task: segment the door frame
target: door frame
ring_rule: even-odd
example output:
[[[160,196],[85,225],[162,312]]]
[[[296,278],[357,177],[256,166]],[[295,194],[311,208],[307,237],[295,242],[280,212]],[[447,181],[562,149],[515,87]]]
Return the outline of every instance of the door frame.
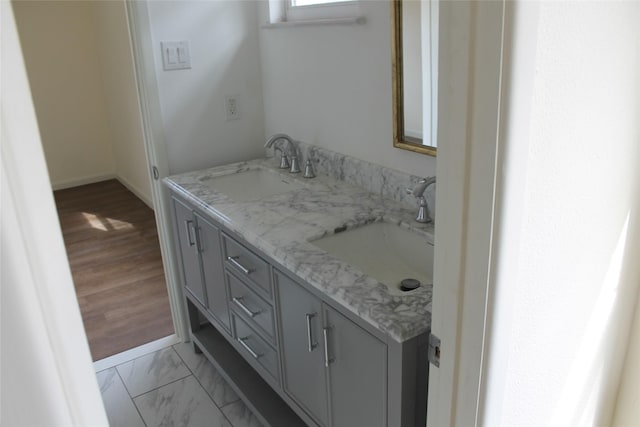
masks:
[[[499,173],[503,158],[500,133],[503,80],[502,76],[505,33],[506,0],[480,2],[472,1],[440,2],[440,18],[438,138],[447,142],[438,146],[437,175],[438,179],[436,212],[437,224],[435,243],[432,333],[440,339],[440,367],[430,365],[427,426],[469,426],[481,424],[483,397],[485,329],[493,308],[489,297],[494,281],[492,266],[495,262],[497,229],[496,188],[501,183]]]
[[[170,174],[168,156],[163,132],[162,119],[153,52],[153,41],[151,35],[151,28],[146,0],[124,0],[131,44],[134,67],[147,163],[160,246],[163,262],[170,306],[175,332],[179,340],[183,341],[188,338],[188,322],[186,316],[179,276],[180,270],[174,256],[174,246],[170,208],[170,198],[162,183],[162,179]]]
[[[0,2],[2,74],[0,166],[2,189],[2,305],[8,310],[2,310],[2,372],[13,379],[11,393],[2,393],[3,421],[9,424],[78,425],[108,426],[108,422],[94,370],[59,223],[25,66],[11,2]]]

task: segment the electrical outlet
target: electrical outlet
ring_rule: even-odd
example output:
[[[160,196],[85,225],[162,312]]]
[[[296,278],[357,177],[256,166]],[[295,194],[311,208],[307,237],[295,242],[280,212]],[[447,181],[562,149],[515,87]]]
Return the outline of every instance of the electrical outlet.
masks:
[[[227,121],[231,120],[235,120],[240,118],[239,105],[238,101],[238,97],[234,95],[230,95],[225,97],[225,117]]]

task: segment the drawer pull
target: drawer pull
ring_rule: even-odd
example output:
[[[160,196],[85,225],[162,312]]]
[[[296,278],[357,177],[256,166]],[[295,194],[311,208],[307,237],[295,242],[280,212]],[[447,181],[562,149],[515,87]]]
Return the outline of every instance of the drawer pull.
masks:
[[[238,338],[237,340],[251,355],[254,359],[258,359],[263,356],[262,355],[257,353],[245,342],[249,337],[246,337],[242,338]]]
[[[240,256],[227,256],[227,260],[237,268],[245,274],[248,275],[252,272],[253,272],[253,269],[250,269],[244,266],[238,261],[239,257]]]
[[[259,314],[260,314],[260,311],[253,312],[241,301],[243,301],[243,297],[233,297],[232,300],[237,306],[241,309],[249,316],[253,318],[254,317]]]
[[[329,326],[330,327],[325,327],[323,328],[324,348],[324,357],[325,367],[327,367],[328,368],[330,364],[334,362],[334,358],[330,358],[329,356],[328,341],[328,332],[331,327]]]
[[[317,345],[317,343],[314,343],[312,339],[312,332],[311,319],[316,316],[316,313],[307,313],[306,315],[305,313],[306,320],[308,339],[308,352],[312,352],[315,348]]]
[[[185,220],[185,228],[187,236],[188,243],[190,247],[194,246],[195,244],[192,239],[192,235],[191,231],[193,222],[192,220]]]

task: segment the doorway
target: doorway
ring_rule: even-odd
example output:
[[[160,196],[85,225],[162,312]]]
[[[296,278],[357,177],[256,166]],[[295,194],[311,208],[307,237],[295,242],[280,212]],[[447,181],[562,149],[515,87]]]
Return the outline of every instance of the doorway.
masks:
[[[174,330],[154,216],[150,182],[132,60],[126,13],[124,2],[15,1],[13,6],[37,116],[50,179],[56,200],[79,303],[94,361],[172,334]]]
[[[158,238],[157,227],[153,211],[116,179],[55,191],[54,196],[82,317],[93,360],[99,360],[170,335],[174,332]]]

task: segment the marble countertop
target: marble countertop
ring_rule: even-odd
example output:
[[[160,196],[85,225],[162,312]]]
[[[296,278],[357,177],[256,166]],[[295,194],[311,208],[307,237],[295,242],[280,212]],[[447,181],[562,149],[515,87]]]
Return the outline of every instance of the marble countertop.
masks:
[[[343,228],[353,228],[376,221],[394,222],[424,236],[426,244],[433,244],[433,225],[414,222],[416,210],[346,182],[323,176],[305,180],[301,174],[289,174],[285,171],[287,177],[300,183],[301,187],[293,191],[255,201],[237,202],[209,186],[212,178],[224,175],[262,168],[282,173],[276,166],[276,159],[265,158],[176,175],[163,179],[167,187],[195,205],[230,230],[337,303],[398,342],[403,342],[430,329],[432,296],[432,284],[426,284],[408,293],[392,292],[382,283],[332,256],[309,242]]]

